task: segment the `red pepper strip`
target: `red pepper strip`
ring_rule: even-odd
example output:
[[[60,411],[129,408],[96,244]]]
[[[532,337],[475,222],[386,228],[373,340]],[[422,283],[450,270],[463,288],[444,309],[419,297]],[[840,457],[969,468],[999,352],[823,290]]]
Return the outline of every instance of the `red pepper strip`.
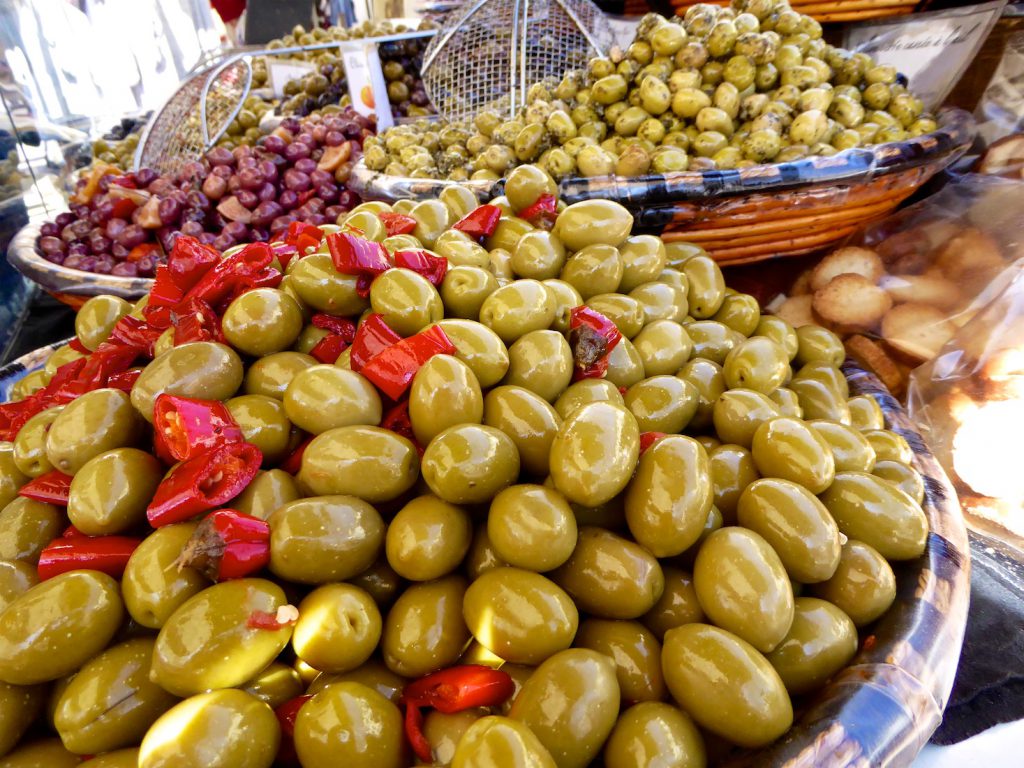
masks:
[[[221,256],[216,249],[201,243],[193,237],[185,236],[179,236],[176,240],[168,257],[167,272],[174,285],[178,287],[183,294],[197,284],[202,277],[221,261]]]
[[[472,211],[455,224],[452,228],[461,231],[473,239],[478,240],[493,234],[497,227],[503,211],[495,205],[486,204],[478,207]]]
[[[231,281],[231,290],[219,305],[223,311],[237,297],[256,288],[278,288],[283,278],[283,274],[273,267],[266,267],[251,275],[241,276]]]
[[[429,706],[445,714],[449,714],[476,707],[498,706],[512,696],[515,690],[514,681],[508,673],[480,665],[462,665],[438,671],[411,683],[404,688],[401,699],[407,708],[405,724],[407,735],[418,757],[427,762],[431,761],[432,757],[429,745],[421,730],[422,718],[418,711],[420,707]]]
[[[256,474],[262,462],[262,452],[255,446],[245,442],[224,444],[196,456],[175,466],[159,485],[147,509],[148,520],[154,528],[190,519],[228,502],[244,490]]]
[[[18,495],[37,501],[67,507],[72,477],[57,470],[52,470],[30,481],[19,489]]]
[[[608,362],[608,355],[621,339],[621,333],[612,321],[600,313],[586,306],[579,306],[571,309],[570,322],[570,345],[573,349],[575,365],[574,380],[602,377],[606,373]]]
[[[140,543],[141,539],[118,536],[58,538],[42,550],[37,569],[40,580],[44,581],[67,572],[77,570],[91,570],[100,571],[116,578],[121,578],[131,555]]]
[[[654,431],[641,433],[639,442],[641,455],[657,441],[666,436],[666,433]]]
[[[519,218],[524,219],[537,227],[550,228],[554,223],[557,217],[557,198],[551,194],[543,194],[532,204],[518,213]]]
[[[221,581],[245,577],[259,571],[270,562],[270,528],[265,520],[231,509],[218,509],[202,520],[190,537],[178,559],[179,567],[192,567],[214,581]]]
[[[20,401],[0,404],[0,439],[9,442],[13,441],[24,424],[33,416],[45,409],[45,400],[39,392]]]
[[[386,413],[381,423],[381,427],[394,432],[416,443],[408,410],[409,406],[408,399],[397,404]]]
[[[244,438],[242,431],[222,401],[194,399],[163,393],[156,398],[154,405],[154,437],[157,455],[167,463],[190,460],[200,454],[222,445],[243,442]]]
[[[376,276],[392,267],[387,251],[382,244],[362,238],[347,232],[339,232],[327,236],[327,242],[335,268],[342,274]]]
[[[398,235],[411,234],[415,229],[417,225],[417,220],[410,216],[392,212],[384,212],[377,215],[385,227],[385,231],[389,237]]]
[[[396,343],[381,352],[364,365],[360,372],[380,390],[394,401],[399,401],[410,385],[415,374],[426,361],[438,354],[454,354],[456,347],[440,327],[434,326]]]
[[[108,376],[107,386],[113,388],[119,389],[129,394],[132,388],[142,372],[142,368],[134,368]]]
[[[311,434],[299,444],[293,451],[279,466],[279,468],[293,475],[297,474],[301,467],[302,458],[306,448],[315,436]]]
[[[220,317],[216,313],[207,303],[199,299],[192,299],[171,311],[171,320],[174,327],[174,346],[192,342],[203,341],[225,342],[222,330]]]
[[[279,706],[275,711],[281,731],[281,739],[275,764],[288,765],[297,765],[299,761],[294,744],[294,732],[295,724],[299,711],[306,702],[314,696],[306,694],[290,700]]]
[[[356,333],[356,327],[354,323],[348,319],[320,312],[313,315],[311,319],[312,325],[343,337],[345,341],[350,343],[354,340]]]
[[[293,258],[300,258],[303,254],[294,246],[286,243],[274,241],[270,243],[271,249],[283,268],[287,268]]]
[[[380,314],[371,314],[359,325],[352,344],[350,362],[352,370],[358,372],[374,357],[403,338],[389,327]]]
[[[324,235],[323,231],[314,225],[298,221],[294,221],[289,226],[285,238],[286,243],[295,247],[300,254],[304,254],[307,249],[311,247],[315,248],[318,247]]]
[[[68,344],[70,348],[80,353],[80,354],[87,355],[91,353],[89,349],[85,347],[76,335]]]
[[[251,243],[229,257],[223,258],[201,277],[197,283],[185,294],[184,300],[201,299],[212,307],[216,307],[224,300],[228,298],[241,282],[246,285],[269,266],[275,254],[266,243]]]
[[[252,612],[247,619],[246,625],[251,629],[277,630],[294,625],[298,618],[298,611],[293,606],[283,605],[275,613],[257,610]]]
[[[399,251],[394,254],[395,266],[411,270],[426,278],[435,287],[440,286],[446,274],[448,266],[448,261],[445,257],[434,256],[424,251]]]
[[[154,344],[161,334],[162,330],[150,326],[146,321],[130,315],[126,315],[117,322],[111,332],[108,340],[138,350],[140,354],[153,358]]]
[[[341,354],[349,345],[341,335],[330,333],[324,337],[310,350],[309,354],[321,363],[333,365]]]
[[[67,380],[58,388],[48,393],[56,403],[66,403],[83,394],[106,386],[110,376],[127,370],[138,356],[138,350],[116,343],[104,342],[88,357],[79,359],[85,363],[78,370],[74,379]],[[50,385],[45,389],[50,390]]]

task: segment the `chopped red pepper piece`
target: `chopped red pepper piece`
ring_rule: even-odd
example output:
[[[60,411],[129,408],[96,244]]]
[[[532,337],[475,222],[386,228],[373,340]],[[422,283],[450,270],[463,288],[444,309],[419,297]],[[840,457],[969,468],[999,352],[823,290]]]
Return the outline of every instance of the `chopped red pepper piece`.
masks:
[[[666,433],[654,431],[640,433],[640,454],[642,454],[657,441],[666,436]]]
[[[67,506],[72,476],[63,473],[58,470],[52,470],[30,481],[19,489],[18,495],[38,501],[61,506]]]
[[[129,394],[135,383],[141,374],[142,368],[134,368],[108,376],[107,386],[113,388],[119,389]]]
[[[118,536],[101,536],[97,537],[80,537],[56,539],[43,549],[38,563],[37,570],[40,580],[47,580],[66,572],[77,570],[91,570],[100,571],[116,578],[121,578],[131,555],[140,543],[141,539]]]
[[[371,314],[359,325],[352,344],[350,362],[352,370],[358,372],[374,357],[390,346],[400,341],[402,337],[388,326],[380,314]]]
[[[385,231],[389,237],[398,235],[411,234],[415,229],[417,225],[417,220],[410,216],[403,214],[392,212],[385,212],[377,214],[377,216],[385,226]]]
[[[461,231],[470,237],[478,241],[493,234],[497,227],[503,211],[495,205],[486,204],[478,207],[472,211],[455,224],[452,228]]]
[[[399,251],[394,254],[395,266],[411,270],[416,272],[425,278],[435,287],[440,286],[446,274],[448,266],[448,261],[445,257],[434,256],[424,251]]]
[[[268,267],[275,256],[267,243],[256,242],[248,245],[230,256],[223,258],[204,274],[199,280],[185,295],[184,300],[200,299],[216,309],[222,302],[229,301],[241,293],[256,286],[256,282],[269,272],[274,273],[279,284],[280,274]]]
[[[86,347],[85,347],[77,336],[74,336],[68,344],[70,348],[84,355],[90,354],[92,352]]]
[[[302,706],[314,696],[310,694],[305,694],[292,699],[279,706],[275,711],[281,731],[281,740],[275,764],[290,765],[298,765],[298,758],[294,745],[294,731],[296,719]]]
[[[306,448],[315,436],[311,434],[300,443],[284,461],[280,464],[279,468],[293,475],[297,474],[301,467],[302,458]]]
[[[621,339],[621,333],[612,321],[600,313],[586,306],[579,306],[571,309],[570,322],[570,345],[573,350],[575,364],[574,380],[603,377],[608,367],[608,355]]]
[[[422,732],[422,718],[419,707],[429,706],[445,714],[449,714],[475,707],[499,706],[515,692],[515,683],[508,673],[480,665],[463,665],[437,671],[409,684],[404,688],[401,699],[406,707],[405,729],[407,735],[418,757],[425,762],[432,762],[431,747]]]
[[[519,218],[524,219],[535,226],[550,229],[557,218],[557,198],[551,194],[543,194],[532,204],[518,213]]]
[[[61,538],[79,538],[87,536],[84,534],[72,524],[65,529],[61,535]]]
[[[127,347],[135,349],[142,355],[152,358],[155,343],[163,331],[150,326],[146,321],[130,315],[126,315],[117,322],[111,332],[108,340]]]
[[[321,363],[333,365],[341,354],[349,345],[341,335],[330,333],[324,337],[310,350],[309,354]]]
[[[171,310],[171,321],[174,328],[174,346],[200,341],[212,341],[221,343],[225,342],[220,318],[208,303],[199,299],[191,299]]]
[[[318,312],[313,315],[311,319],[311,324],[315,327],[323,329],[343,337],[345,341],[350,343],[354,340],[356,332],[356,326],[351,320],[326,313]]]
[[[287,268],[293,258],[299,258],[303,255],[295,246],[285,243],[275,241],[270,243],[271,249],[283,268]]]
[[[338,232],[328,236],[327,241],[334,265],[338,272],[343,274],[374,277],[392,267],[387,251],[382,244],[362,238],[347,232]]]
[[[230,501],[244,490],[256,474],[262,462],[262,452],[255,446],[245,442],[224,444],[202,453],[175,466],[158,487],[147,509],[148,520],[154,528],[190,519]]]
[[[156,398],[154,405],[154,438],[157,455],[166,462],[186,461],[220,445],[243,442],[244,438],[242,431],[224,403],[220,401],[194,399],[163,393]]]
[[[181,291],[182,295],[196,285],[202,277],[221,261],[221,256],[216,249],[201,243],[193,237],[185,236],[179,236],[175,242],[168,257],[166,273],[171,282]]]
[[[20,401],[0,404],[0,439],[10,442],[14,440],[23,425],[33,416],[45,409],[45,400],[39,392]]]
[[[270,529],[267,521],[232,509],[218,509],[202,520],[189,538],[178,561],[179,567],[192,567],[214,581],[221,581],[245,577],[260,570],[270,562]]]
[[[416,443],[408,410],[409,406],[408,400],[404,400],[393,407],[385,414],[380,427],[394,432]]]
[[[278,630],[295,624],[299,615],[298,610],[292,605],[283,605],[273,613],[258,610],[251,613],[246,622],[248,628],[268,630]]]
[[[392,400],[398,401],[409,387],[415,374],[424,363],[436,354],[454,354],[456,347],[440,327],[434,326],[398,342],[383,350],[362,367],[360,373]]]
[[[53,403],[66,403],[83,394],[106,386],[110,376],[127,370],[139,354],[139,350],[116,343],[103,342],[90,356],[73,361],[69,365],[83,363],[75,372],[74,377],[66,377],[60,386],[53,388],[55,376],[44,390]]]
[[[289,225],[285,239],[286,243],[293,246],[297,249],[299,254],[305,254],[307,249],[319,247],[324,235],[323,231],[314,225],[298,221],[294,221]]]

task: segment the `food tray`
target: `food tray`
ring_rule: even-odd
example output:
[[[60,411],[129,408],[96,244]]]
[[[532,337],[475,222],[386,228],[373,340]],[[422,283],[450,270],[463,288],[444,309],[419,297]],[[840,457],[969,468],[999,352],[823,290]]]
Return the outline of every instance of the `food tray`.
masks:
[[[901,407],[875,377],[849,362],[843,365],[852,394],[868,394],[878,401],[885,416],[886,426],[904,436],[914,451],[914,466],[922,473],[927,494],[923,506],[931,528],[924,555],[914,561],[894,564],[898,589],[895,605],[876,626],[851,664],[803,707],[797,706],[794,728],[782,739],[763,750],[744,754],[729,764],[737,768],[780,766],[787,768],[814,768],[844,766],[909,766],[940,722],[954,679],[967,619],[969,591],[969,548],[961,511],[949,481]],[[42,366],[50,352],[65,341],[30,353],[0,369],[0,400],[7,401],[11,386],[25,374]]]
[[[772,257],[801,255],[837,244],[862,226],[884,217],[935,174],[963,155],[974,139],[974,125],[971,116],[961,109],[944,109],[938,116],[939,128],[935,132],[907,140],[845,151],[831,157],[812,157],[793,162],[755,166],[746,169],[685,172],[637,177],[568,178],[559,183],[560,198],[570,203],[592,197],[619,201],[634,214],[636,230],[660,234],[668,241],[684,240],[701,245],[721,264],[749,263]],[[361,161],[354,167],[348,186],[368,199],[434,198],[444,187],[461,183],[483,200],[501,187],[499,182],[457,182],[389,176],[368,170]]]

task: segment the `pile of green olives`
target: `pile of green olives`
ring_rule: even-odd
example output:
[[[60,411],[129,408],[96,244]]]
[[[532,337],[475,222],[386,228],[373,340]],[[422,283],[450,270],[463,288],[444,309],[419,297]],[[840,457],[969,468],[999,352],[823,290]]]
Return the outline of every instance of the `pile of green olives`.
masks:
[[[258,288],[236,298],[222,315],[224,342],[174,343],[166,334],[129,392],[102,388],[32,417],[0,455],[0,766],[211,766],[269,768],[284,738],[274,710],[306,694],[294,723],[294,751],[303,768],[345,765],[401,768],[415,763],[403,733],[402,690],[413,679],[463,663],[500,667],[513,679],[516,693],[503,704],[447,714],[427,709],[423,728],[436,766],[467,768],[704,766],[733,747],[759,748],[781,737],[793,723],[793,702],[819,689],[854,658],[859,639],[896,599],[892,562],[917,558],[925,548],[924,488],[905,438],[887,429],[875,399],[851,395],[840,369],[844,347],[829,330],[762,315],[754,298],[727,288],[717,264],[698,247],[631,233],[632,216],[614,201],[590,200],[562,207],[550,230],[516,215],[556,188],[552,178],[532,165],[511,171],[494,231],[477,241],[451,226],[478,206],[470,192],[450,187],[437,201],[362,204],[323,232],[354,231],[389,251],[426,250],[449,261],[439,287],[409,269],[389,268],[361,292],[358,277],[337,271],[325,243],[289,263],[279,288]],[[247,440],[262,449],[264,468],[229,507],[269,522],[270,558],[266,570],[217,584],[179,560],[198,520],[149,529],[145,509],[168,468],[151,453],[154,399],[162,393],[224,402]],[[351,347],[328,365],[308,354],[326,332],[309,321],[315,311],[364,321],[373,312],[405,338],[431,327],[443,329],[456,351],[427,358],[410,381],[407,437],[381,425],[392,404],[351,364]],[[120,580],[93,570],[75,570],[39,583],[35,566],[41,552],[70,523],[86,535],[144,535]],[[580,378],[569,324],[581,304],[611,320],[621,335],[600,378]],[[142,309],[112,296],[87,301],[75,323],[80,345],[96,350],[120,318]],[[55,467],[73,476],[67,509],[18,496],[19,487]],[[80,352],[67,345],[17,386],[14,398],[27,397]],[[383,213],[404,213],[417,222],[411,234],[388,236]],[[296,472],[280,466],[300,442],[309,440]],[[248,621],[255,613],[292,618],[267,627]]]
[[[764,163],[783,162],[921,135],[936,130],[936,121],[901,81],[894,67],[876,64],[868,54],[850,52],[824,42],[819,22],[790,8],[786,0],[733,0],[730,8],[707,4],[690,5],[683,18],[646,14],[628,49],[590,60],[585,71],[569,70],[560,82],[541,82],[528,89],[526,104],[514,118],[484,110],[471,121],[442,125],[426,122],[397,126],[366,145],[366,167],[392,175],[430,178],[497,180],[518,164],[536,163],[554,177],[637,176],[680,171],[742,168]]]

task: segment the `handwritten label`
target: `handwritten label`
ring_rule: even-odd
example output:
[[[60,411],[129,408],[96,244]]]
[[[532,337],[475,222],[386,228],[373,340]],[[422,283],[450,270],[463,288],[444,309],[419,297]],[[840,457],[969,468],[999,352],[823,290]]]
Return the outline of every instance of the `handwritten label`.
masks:
[[[393,119],[384,76],[376,43],[359,40],[342,42],[341,48],[352,106],[355,111],[366,116],[375,114],[377,118],[377,131],[381,132],[393,125]]]
[[[291,80],[302,78],[313,72],[318,68],[313,63],[300,61],[286,60],[270,60],[268,68],[269,80],[275,97],[280,98],[284,95],[284,85]]]

